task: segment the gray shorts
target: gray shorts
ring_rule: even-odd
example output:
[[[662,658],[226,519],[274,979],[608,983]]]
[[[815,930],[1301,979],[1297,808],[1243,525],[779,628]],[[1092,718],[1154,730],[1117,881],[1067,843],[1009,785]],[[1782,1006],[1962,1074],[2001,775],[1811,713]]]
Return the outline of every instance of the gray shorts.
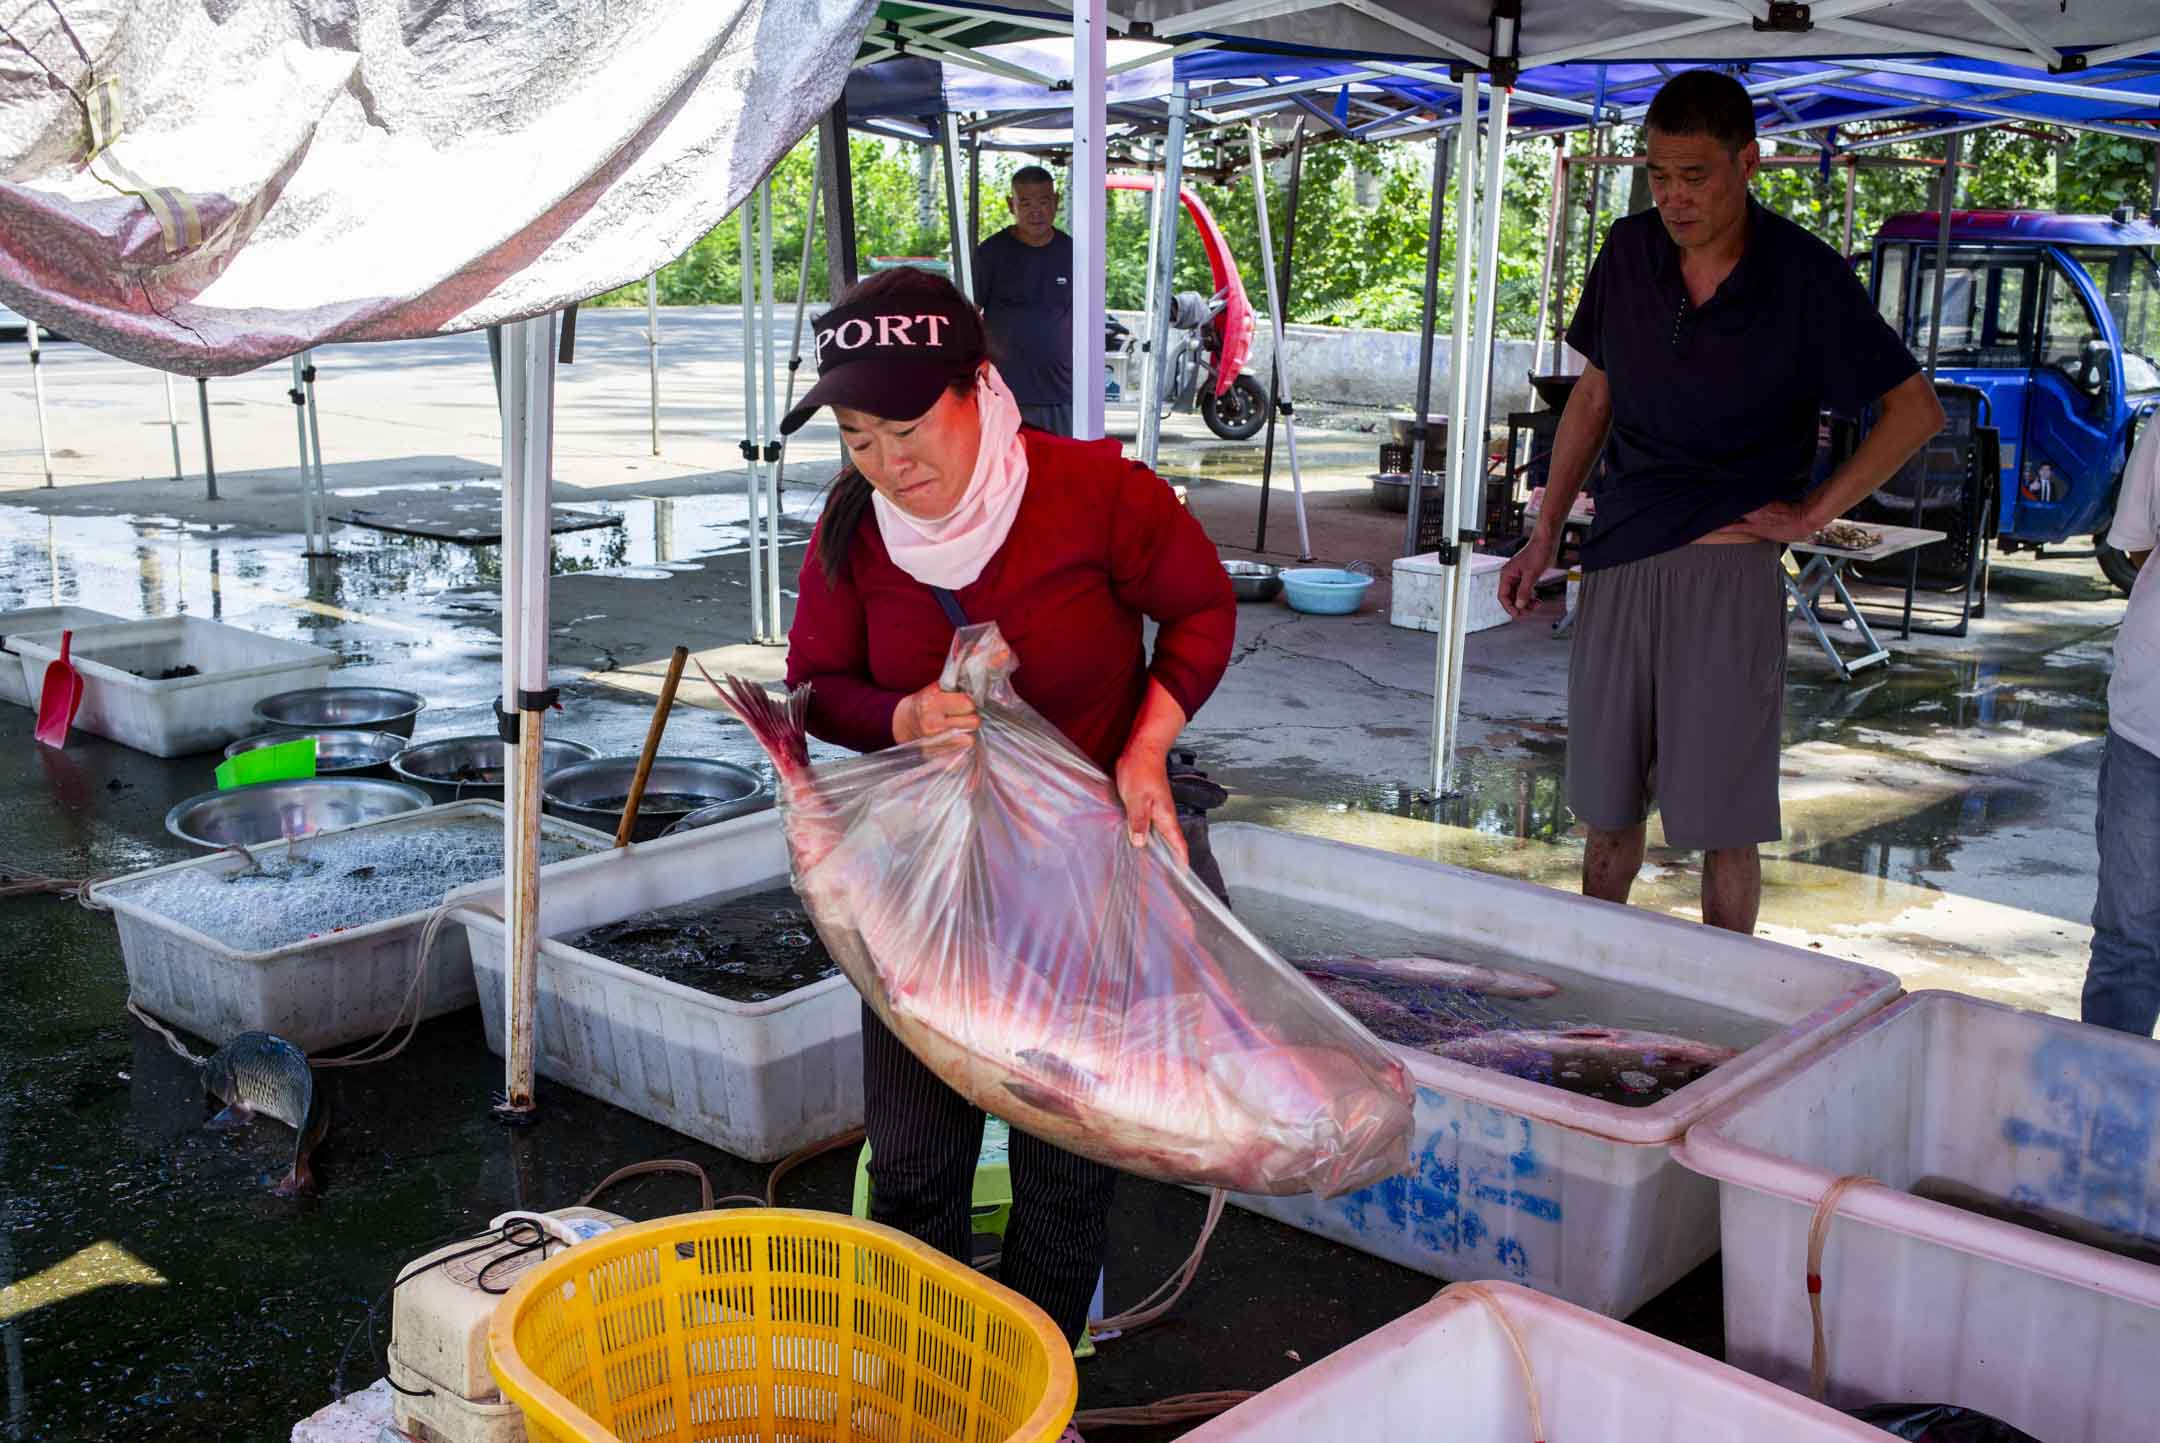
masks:
[[[1778,840],[1781,834],[1778,783],[1787,626],[1780,546],[1764,543],[1684,546],[1650,558],[1592,572],[1584,577],[1569,659],[1568,799],[1575,814],[1594,830],[1619,831],[1644,822],[1654,801],[1662,815],[1666,841],[1679,848],[1714,850]]]

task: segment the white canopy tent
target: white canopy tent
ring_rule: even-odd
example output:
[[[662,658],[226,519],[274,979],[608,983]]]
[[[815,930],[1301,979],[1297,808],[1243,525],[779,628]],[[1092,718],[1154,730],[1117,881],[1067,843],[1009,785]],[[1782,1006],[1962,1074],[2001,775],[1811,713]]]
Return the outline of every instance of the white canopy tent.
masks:
[[[0,302],[112,355],[199,378],[249,370],[331,341],[406,339],[503,324],[503,732],[517,754],[507,797],[505,915],[511,932],[504,1116],[532,1114],[540,753],[549,688],[547,610],[556,316],[561,307],[650,274],[747,201],[760,178],[837,97],[873,9],[872,0],[563,0],[549,7],[402,6],[390,0],[234,0],[219,6],[177,7],[160,0],[51,0],[15,10],[0,32]]]

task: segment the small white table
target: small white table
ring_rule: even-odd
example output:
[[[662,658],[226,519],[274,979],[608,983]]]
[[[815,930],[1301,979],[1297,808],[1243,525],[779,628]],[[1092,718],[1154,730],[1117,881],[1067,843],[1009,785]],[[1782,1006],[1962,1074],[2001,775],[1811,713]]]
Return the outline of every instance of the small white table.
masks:
[[[1944,532],[1924,528],[1869,524],[1869,529],[1882,535],[1877,545],[1863,549],[1841,549],[1809,541],[1789,543],[1794,555],[1805,558],[1798,577],[1780,567],[1787,594],[1796,612],[1805,620],[1842,681],[1850,681],[1856,671],[1887,661],[1890,653],[1883,647],[1845,585],[1845,573],[1852,564],[1880,562],[1946,539]],[[1848,659],[1839,655],[1817,610],[1825,588],[1831,589],[1865,648],[1862,655]],[[1906,600],[1906,631],[1909,635],[1912,598],[1909,587]]]
[[[1563,536],[1570,530],[1587,532],[1595,519],[1589,498],[1578,495],[1562,525]],[[1567,609],[1552,625],[1552,633],[1556,638],[1570,634],[1575,617],[1574,609]],[[1534,501],[1525,504],[1524,519],[1526,526],[1533,524],[1540,514],[1540,506]],[[1549,578],[1541,577],[1540,582]]]

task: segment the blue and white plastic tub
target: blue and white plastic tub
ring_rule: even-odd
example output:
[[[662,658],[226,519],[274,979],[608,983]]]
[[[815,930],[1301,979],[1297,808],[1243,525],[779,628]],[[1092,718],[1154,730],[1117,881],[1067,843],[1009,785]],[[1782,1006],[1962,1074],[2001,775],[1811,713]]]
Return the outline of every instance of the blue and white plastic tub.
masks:
[[[1375,579],[1372,575],[1340,568],[1290,568],[1279,572],[1284,598],[1293,610],[1314,615],[1341,615],[1357,612]]]

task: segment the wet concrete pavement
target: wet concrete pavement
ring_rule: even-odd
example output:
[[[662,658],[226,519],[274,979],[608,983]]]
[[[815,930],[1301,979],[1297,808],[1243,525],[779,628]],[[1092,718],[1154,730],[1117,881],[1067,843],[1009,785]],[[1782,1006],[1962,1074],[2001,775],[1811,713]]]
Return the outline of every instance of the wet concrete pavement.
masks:
[[[242,1136],[202,1134],[195,1075],[130,1018],[112,922],[59,897],[0,899],[12,945],[0,952],[0,1240],[0,1268],[39,1284],[6,1293],[7,1431],[18,1439],[282,1438],[290,1422],[328,1399],[340,1349],[399,1263],[511,1206],[566,1204],[617,1165],[670,1154],[700,1160],[722,1192],[763,1190],[763,1171],[554,1087],[541,1128],[506,1133],[486,1116],[501,1074],[472,1012],[432,1022],[395,1064],[334,1074],[321,1199],[280,1204],[260,1187],[285,1140],[274,1123]],[[1915,637],[1888,665],[1843,683],[1796,630],[1786,699],[1785,838],[1766,865],[1764,935],[1891,968],[1907,980],[2074,1014],[2094,884],[2090,821],[2112,631],[2122,609],[2088,560],[2018,560],[2000,567],[1990,616],[1967,642]],[[170,479],[160,386],[151,374],[63,346],[47,373],[65,485],[39,491],[26,378],[0,381],[0,611],[66,602],[138,617],[183,612],[332,648],[347,680],[413,686],[429,695],[421,736],[485,730],[500,678],[496,550],[335,525],[333,561],[303,559],[284,373],[217,382],[221,503]],[[1430,801],[1431,637],[1387,625],[1385,581],[1359,617],[1303,618],[1278,605],[1243,607],[1236,664],[1186,739],[1235,793],[1227,814],[1574,888],[1582,838],[1565,804],[1566,649],[1543,615],[1471,639],[1458,796]],[[559,536],[550,648],[565,707],[549,728],[614,753],[636,750],[663,658],[677,641],[738,670],[777,675],[780,651],[750,646],[743,498],[733,450],[739,363],[726,318],[672,313],[666,457],[645,455],[643,315],[581,317],[578,356],[560,391],[559,499],[621,523]],[[1232,1210],[1176,1318],[1084,1366],[1084,1407],[1206,1387],[1264,1387],[1431,1296],[1433,1282]],[[485,345],[474,337],[326,353],[324,441],[336,506],[485,514],[496,493]],[[0,707],[0,743],[20,759],[0,772],[0,861],[66,878],[130,871],[184,855],[160,824],[166,806],[210,785],[211,757],[164,763],[80,734],[62,756],[31,747],[28,712]],[[1300,436],[1314,553],[1329,563],[1387,560],[1402,529],[1365,496],[1376,437],[1345,430]],[[1259,445],[1218,442],[1179,417],[1162,464],[1228,556],[1254,555]],[[1184,1256],[1202,1207],[1185,1193],[1128,1183],[1114,1229],[1111,1306],[1133,1302]],[[1720,1341],[1714,1264],[1651,1306],[1640,1322],[1714,1352]],[[745,734],[688,685],[667,748],[763,765]],[[790,461],[786,567],[797,566],[832,444],[813,429]],[[1636,902],[1691,916],[1700,873],[1654,831]],[[784,1201],[844,1208],[852,1161],[833,1156],[792,1176]],[[687,1184],[662,1179],[630,1185],[610,1203],[634,1217],[683,1209]],[[1272,497],[1268,560],[1296,547],[1287,494]],[[361,1341],[346,1372],[351,1387],[380,1373]]]

